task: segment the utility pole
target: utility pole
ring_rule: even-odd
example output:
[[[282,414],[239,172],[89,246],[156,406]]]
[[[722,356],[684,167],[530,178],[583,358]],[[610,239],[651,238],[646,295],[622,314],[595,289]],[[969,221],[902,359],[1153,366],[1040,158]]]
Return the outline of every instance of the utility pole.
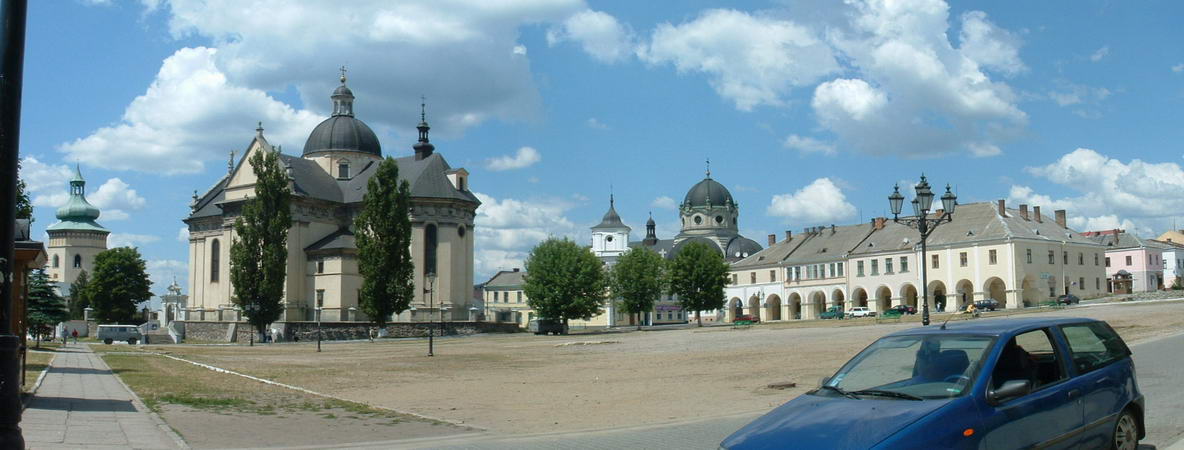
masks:
[[[24,441],[19,424],[22,413],[20,397],[20,352],[24,338],[12,335],[12,303],[15,293],[13,289],[15,259],[15,212],[22,86],[27,8],[27,0],[0,0],[0,206],[0,290],[0,448],[24,448]]]

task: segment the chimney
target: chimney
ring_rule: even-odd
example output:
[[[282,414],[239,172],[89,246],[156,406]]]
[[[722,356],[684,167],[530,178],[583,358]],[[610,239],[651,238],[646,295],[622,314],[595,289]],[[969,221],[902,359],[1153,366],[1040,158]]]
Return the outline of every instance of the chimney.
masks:
[[[1039,206],[1033,206],[1033,214],[1037,222],[1041,223],[1043,222],[1042,217],[1041,211]]]
[[[788,230],[786,230],[785,233],[785,240],[788,241],[792,239],[792,231]]]
[[[1056,223],[1063,228],[1067,228],[1066,210],[1056,210],[1054,211]]]
[[[774,234],[770,234],[767,236],[768,240],[768,245],[771,246],[775,244],[776,242],[776,235]]]
[[[514,268],[513,267],[512,272],[519,272],[520,270],[520,268]]]
[[[997,204],[998,214],[1002,217],[1007,217],[1006,211],[1005,200],[1001,199],[999,199],[998,201],[997,199]]]
[[[1030,220],[1028,212],[1028,205],[1022,203],[1019,207],[1020,214],[1023,219],[1026,220]]]
[[[882,217],[878,217],[874,219],[874,228],[877,230],[883,229],[885,225],[886,221],[886,218]]]

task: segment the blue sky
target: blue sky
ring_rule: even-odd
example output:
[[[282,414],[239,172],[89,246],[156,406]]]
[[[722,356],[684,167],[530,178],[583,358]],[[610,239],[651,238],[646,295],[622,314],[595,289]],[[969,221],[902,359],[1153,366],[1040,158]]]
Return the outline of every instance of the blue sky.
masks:
[[[913,183],[923,170],[935,185],[954,184],[962,203],[1000,199],[1067,211],[1077,230],[1123,227],[1151,237],[1184,220],[1183,171],[1184,33],[1177,24],[1184,11],[1179,2],[943,2],[939,0],[731,2],[527,1],[497,5],[481,1],[357,2],[64,0],[30,2],[21,151],[36,213],[35,232],[55,222],[54,209],[64,199],[68,168],[79,163],[88,182],[88,197],[105,211],[100,222],[113,231],[112,245],[138,245],[161,292],[174,275],[185,285],[187,252],[182,220],[194,190],[204,192],[224,174],[229,150],[243,151],[260,120],[270,141],[297,155],[313,126],[327,116],[338,67],[347,64],[358,116],[377,131],[386,155],[410,155],[421,95],[426,96],[433,141],[451,164],[472,171],[471,186],[485,202],[477,220],[477,281],[501,269],[516,268],[534,243],[550,234],[585,241],[605,210],[611,185],[619,212],[639,240],[651,210],[664,238],[677,232],[675,205],[703,175],[708,157],[713,177],[729,187],[741,206],[741,232],[763,244],[765,235],[832,223],[851,223],[884,214],[893,183]]]

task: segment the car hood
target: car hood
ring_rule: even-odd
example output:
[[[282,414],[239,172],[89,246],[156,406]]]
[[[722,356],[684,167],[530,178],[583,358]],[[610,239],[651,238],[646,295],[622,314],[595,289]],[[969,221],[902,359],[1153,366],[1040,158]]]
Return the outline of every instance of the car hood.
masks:
[[[870,448],[906,426],[950,403],[949,399],[916,401],[895,399],[881,399],[862,397],[858,399],[810,395],[802,395],[748,424],[724,440],[721,445],[729,449],[818,448]]]

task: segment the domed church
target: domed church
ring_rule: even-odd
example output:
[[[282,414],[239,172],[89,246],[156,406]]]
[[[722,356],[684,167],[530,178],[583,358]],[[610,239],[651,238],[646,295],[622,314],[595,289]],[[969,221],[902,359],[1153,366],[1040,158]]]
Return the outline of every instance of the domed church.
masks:
[[[371,128],[354,115],[354,97],[343,74],[331,97],[333,114],[312,130],[299,157],[280,153],[280,159],[290,178],[292,226],[289,230],[287,276],[283,299],[284,311],[279,322],[316,320],[315,308],[322,308],[322,321],[369,321],[357,307],[361,285],[353,227],[369,182],[383,156],[380,142]],[[414,155],[396,158],[400,178],[411,185],[412,257],[415,265],[413,309],[394,317],[392,321],[428,321],[442,310],[456,319],[469,319],[474,271],[474,218],[480,202],[468,187],[468,172],[462,168],[452,168],[429,140],[429,126],[422,112],[418,140],[413,146]],[[247,199],[253,196],[255,177],[249,161],[254,152],[281,150],[266,140],[261,124],[237,162],[232,152],[226,175],[202,195],[195,192],[189,216],[182,221],[189,227],[189,303],[182,319],[192,321],[223,321],[239,319],[231,299],[230,254],[234,223]],[[426,297],[427,273],[436,273],[433,298]]]

